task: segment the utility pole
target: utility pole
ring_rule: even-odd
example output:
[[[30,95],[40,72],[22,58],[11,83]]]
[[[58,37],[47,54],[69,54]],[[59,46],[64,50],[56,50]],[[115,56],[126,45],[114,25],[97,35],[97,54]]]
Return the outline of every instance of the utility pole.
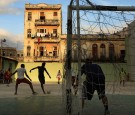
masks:
[[[6,42],[6,39],[1,39],[1,59],[0,63],[1,61],[0,69],[3,69],[2,59],[3,55],[3,50],[2,52],[3,48],[2,46],[3,42]]]

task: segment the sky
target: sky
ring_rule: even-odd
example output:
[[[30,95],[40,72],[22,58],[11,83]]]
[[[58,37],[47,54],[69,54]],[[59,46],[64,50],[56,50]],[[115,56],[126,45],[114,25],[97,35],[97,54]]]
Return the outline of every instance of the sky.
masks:
[[[53,4],[62,4],[62,11],[63,23],[62,21],[63,29],[63,34],[66,34],[67,12],[67,7],[69,4],[71,0],[0,0],[0,39],[6,39],[6,42],[3,43],[4,46],[13,47],[17,48],[19,50],[23,49],[24,29],[24,12],[25,4],[27,3],[36,4],[40,3]],[[102,5],[115,5],[119,6],[122,5],[131,6],[135,6],[135,0],[90,0],[93,4]]]

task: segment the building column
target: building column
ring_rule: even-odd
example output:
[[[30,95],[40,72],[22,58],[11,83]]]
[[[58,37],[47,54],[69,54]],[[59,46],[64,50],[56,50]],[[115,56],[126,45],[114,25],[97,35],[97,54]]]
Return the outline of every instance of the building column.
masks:
[[[135,25],[135,21],[133,22],[129,25],[128,34],[128,38],[126,38],[126,42],[127,40],[126,45],[126,50],[127,64],[129,74],[130,78],[130,80],[131,80],[135,81],[135,54],[133,53],[135,50],[135,44],[134,46],[135,42],[135,32],[134,34],[135,30],[135,26],[133,25]]]

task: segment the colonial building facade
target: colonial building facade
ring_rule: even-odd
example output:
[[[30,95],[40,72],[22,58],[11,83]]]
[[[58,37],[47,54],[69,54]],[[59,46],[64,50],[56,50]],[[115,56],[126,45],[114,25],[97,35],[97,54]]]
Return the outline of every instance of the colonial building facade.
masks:
[[[98,35],[81,35],[81,55],[82,53],[81,58],[82,60],[88,58],[90,58],[94,60],[95,61],[108,62],[112,61],[119,62],[124,62],[125,60],[125,35],[123,36],[119,34],[120,35],[116,35],[116,32],[115,34],[109,35],[100,35],[102,34]],[[74,35],[72,45],[72,60],[77,61],[78,57],[77,59],[78,53],[77,39]]]
[[[62,6],[59,4],[52,5],[48,4],[25,4],[25,9],[24,30],[24,62],[29,62],[50,61],[56,61],[60,62],[64,60],[66,53],[66,43],[67,37],[66,35],[62,35]],[[125,38],[127,35],[125,27],[124,29],[119,32],[109,35],[102,35],[104,34],[96,35],[81,35],[81,45],[82,59],[84,59],[88,57],[92,58],[97,61],[114,60],[118,60],[116,61],[122,60],[123,62],[125,55]],[[75,35],[73,35],[72,50],[72,57],[73,61],[76,61],[78,52],[77,51],[77,39]]]
[[[43,61],[59,61],[60,59],[60,40],[62,32],[62,16],[61,5],[59,4],[52,5],[44,4],[25,4],[25,12],[24,31],[24,62]]]
[[[17,50],[17,58],[18,62],[23,62],[24,58],[23,54],[23,50]]]

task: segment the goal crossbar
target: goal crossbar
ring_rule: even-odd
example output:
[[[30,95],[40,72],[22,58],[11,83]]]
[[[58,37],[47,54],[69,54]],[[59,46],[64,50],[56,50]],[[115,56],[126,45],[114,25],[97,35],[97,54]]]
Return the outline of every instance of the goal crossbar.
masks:
[[[76,9],[83,10],[94,10],[98,11],[96,10],[105,11],[135,11],[135,6],[105,6],[101,5],[87,6],[83,6],[81,5],[78,7],[74,5],[70,5],[70,8],[73,10],[78,10]]]

